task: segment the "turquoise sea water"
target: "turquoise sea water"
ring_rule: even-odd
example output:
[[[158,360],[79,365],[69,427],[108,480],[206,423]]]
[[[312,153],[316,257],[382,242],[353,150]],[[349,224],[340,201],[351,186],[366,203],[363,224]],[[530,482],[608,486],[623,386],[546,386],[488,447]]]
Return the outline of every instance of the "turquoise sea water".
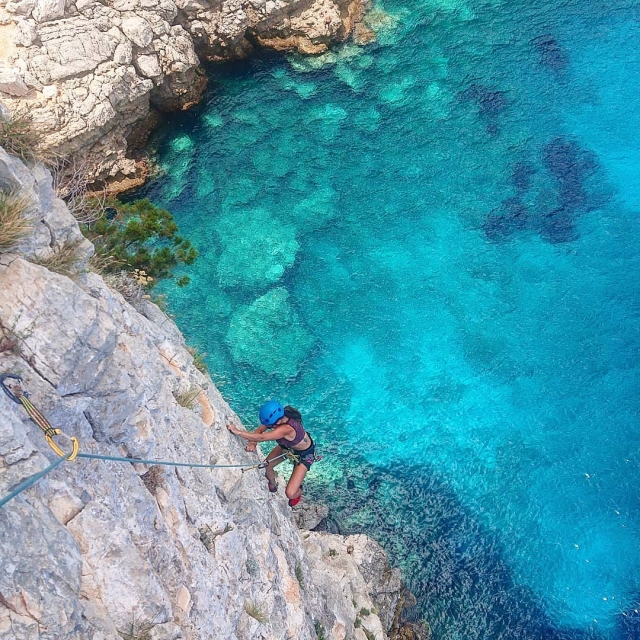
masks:
[[[273,396],[298,406],[325,456],[306,483],[308,496],[331,503],[335,528],[373,533],[401,565],[418,601],[412,615],[429,619],[436,639],[640,638],[640,399],[638,394],[640,342],[640,4],[631,2],[572,0],[551,3],[490,0],[388,0],[369,18],[379,41],[364,48],[349,43],[320,58],[266,56],[216,69],[204,104],[162,128],[155,142],[163,173],[145,188],[145,196],[170,209],[201,253],[185,289],[165,285],[172,311],[189,340],[205,352],[215,379],[234,408],[251,425],[262,400]]]

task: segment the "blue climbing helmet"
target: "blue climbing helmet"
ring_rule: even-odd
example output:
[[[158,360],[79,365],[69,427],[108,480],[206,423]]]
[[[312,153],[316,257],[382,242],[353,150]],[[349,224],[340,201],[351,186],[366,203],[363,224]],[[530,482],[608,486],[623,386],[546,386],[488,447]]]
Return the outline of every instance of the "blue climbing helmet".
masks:
[[[269,426],[275,424],[278,420],[284,416],[284,407],[278,402],[274,400],[270,400],[263,404],[259,412],[259,418],[262,425]]]

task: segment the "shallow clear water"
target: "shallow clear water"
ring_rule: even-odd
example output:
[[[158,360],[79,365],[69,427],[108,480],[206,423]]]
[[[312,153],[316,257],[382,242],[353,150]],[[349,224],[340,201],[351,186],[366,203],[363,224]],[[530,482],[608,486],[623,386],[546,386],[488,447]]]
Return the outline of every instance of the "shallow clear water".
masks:
[[[349,44],[319,59],[265,57],[217,69],[202,107],[167,124],[155,141],[164,173],[146,187],[145,195],[170,209],[201,253],[185,289],[165,286],[173,313],[190,341],[205,352],[214,377],[234,408],[251,425],[261,401],[273,396],[298,406],[325,455],[306,484],[312,497],[329,501],[342,531],[367,530],[379,539],[402,567],[419,601],[413,615],[427,617],[437,639],[640,638],[639,394],[640,176],[640,7],[626,2],[392,1],[372,17],[379,41],[364,48]]]

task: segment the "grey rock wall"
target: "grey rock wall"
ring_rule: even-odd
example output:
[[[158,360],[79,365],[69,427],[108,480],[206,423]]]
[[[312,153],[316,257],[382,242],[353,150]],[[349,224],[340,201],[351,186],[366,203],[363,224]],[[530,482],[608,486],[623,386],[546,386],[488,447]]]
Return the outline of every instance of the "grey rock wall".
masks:
[[[151,106],[162,111],[185,109],[198,101],[207,81],[198,58],[217,60],[246,56],[252,49],[252,42],[280,49],[296,49],[309,53],[325,51],[329,42],[344,39],[352,29],[363,0],[0,0],[0,99],[15,113],[27,113],[41,137],[41,149],[68,157],[87,156],[92,177],[132,186],[131,180],[142,181],[145,166],[128,155],[128,140],[143,138]]]
[[[62,465],[0,510],[0,638],[24,640],[65,638],[114,640],[134,626],[154,639],[305,640],[324,632],[326,638],[368,640],[364,630],[382,640],[389,613],[369,614],[360,629],[353,626],[360,610],[380,607],[381,580],[394,595],[386,608],[392,612],[399,597],[399,583],[379,547],[362,535],[346,540],[340,536],[298,531],[283,493],[271,495],[259,470],[177,468],[79,459]],[[11,252],[0,254],[0,371],[21,374],[33,401],[53,425],[78,438],[82,452],[215,464],[257,463],[257,455],[246,453],[225,427],[227,421],[239,421],[210,380],[196,369],[175,324],[147,300],[136,310],[98,276],[82,269],[90,249],[81,240],[76,222],[52,191],[50,174],[40,166],[30,169],[0,150],[0,189],[21,189],[33,198],[33,234]],[[56,459],[38,427],[29,420],[23,408],[0,392],[0,496]],[[78,269],[71,279],[32,261],[50,251],[52,243],[78,248]],[[179,403],[183,393],[198,390],[192,408]],[[375,578],[374,563],[380,564],[380,579]]]

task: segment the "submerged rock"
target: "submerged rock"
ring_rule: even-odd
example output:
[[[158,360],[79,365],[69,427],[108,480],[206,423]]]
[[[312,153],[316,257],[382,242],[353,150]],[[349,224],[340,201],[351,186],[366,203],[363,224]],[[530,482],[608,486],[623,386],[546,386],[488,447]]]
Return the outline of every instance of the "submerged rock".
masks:
[[[559,135],[541,148],[539,165],[526,161],[515,163],[508,182],[517,195],[506,198],[499,207],[488,215],[483,224],[484,231],[490,239],[496,241],[505,240],[515,232],[528,230],[537,232],[547,243],[558,244],[570,242],[578,237],[577,220],[584,214],[604,206],[611,197],[611,190],[602,179],[599,162],[596,153],[582,147],[574,140]]]
[[[544,34],[533,39],[531,43],[539,53],[539,61],[541,65],[546,66],[556,71],[560,71],[564,69],[568,66],[569,62],[568,56],[566,52],[552,35],[548,34]]]
[[[484,122],[487,133],[492,136],[497,136],[500,132],[498,117],[507,108],[508,104],[505,96],[505,92],[492,89],[478,83],[472,83],[470,86],[459,94],[459,99],[463,102],[471,102],[476,104],[478,108],[478,113],[480,117]]]
[[[286,269],[293,265],[299,246],[295,236],[295,228],[276,219],[265,208],[242,212],[235,210],[223,217],[217,226],[217,231],[223,243],[224,248],[217,265],[217,274],[222,287],[243,287],[263,290],[282,278]]]
[[[289,294],[285,288],[280,287],[272,290],[257,299],[250,305],[241,308],[233,315],[226,339],[234,360],[238,363],[246,363],[268,374],[283,378],[289,378],[297,375],[302,364],[314,344],[314,338],[302,325],[297,314],[288,302]]]

